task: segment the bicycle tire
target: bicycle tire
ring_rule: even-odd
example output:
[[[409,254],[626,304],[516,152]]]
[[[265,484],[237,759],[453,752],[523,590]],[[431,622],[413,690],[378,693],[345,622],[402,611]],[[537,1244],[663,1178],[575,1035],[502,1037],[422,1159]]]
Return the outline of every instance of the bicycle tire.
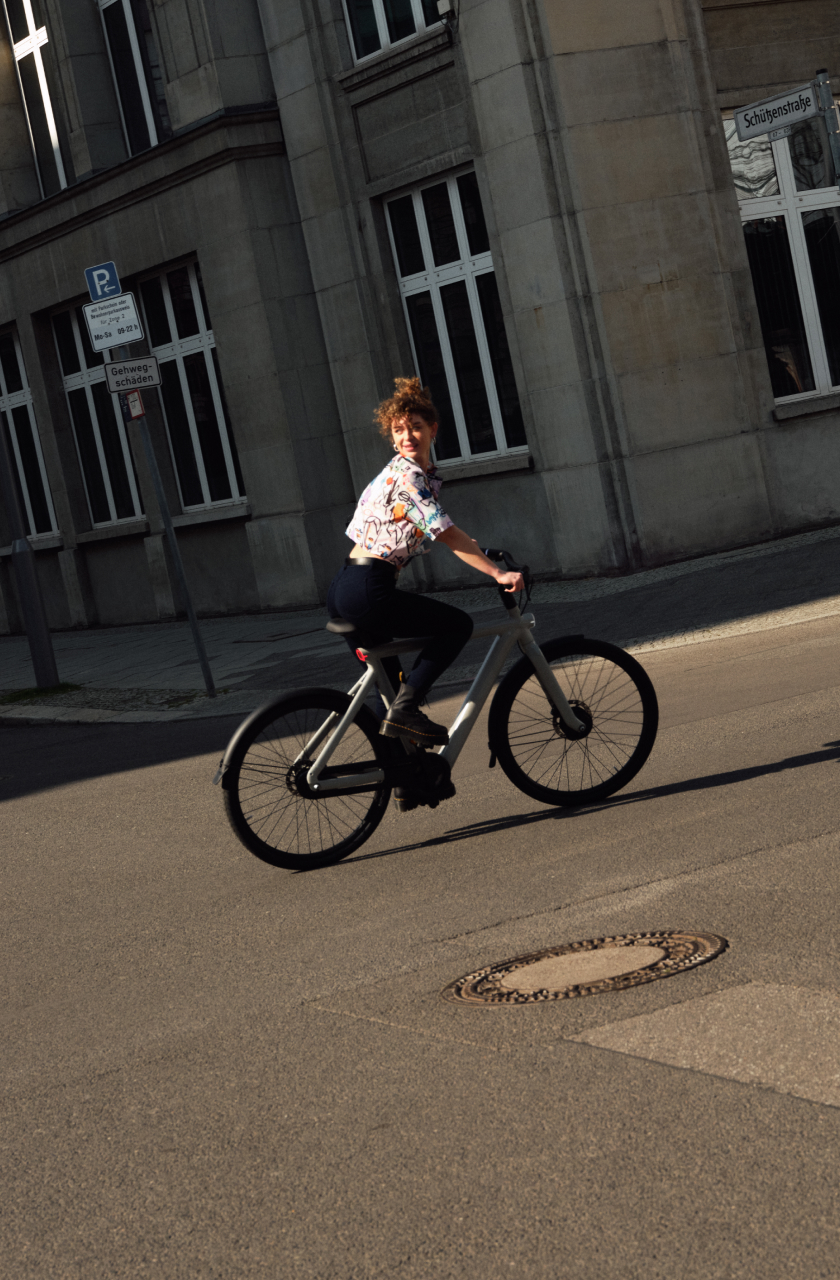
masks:
[[[228,751],[223,781],[226,813],[236,835],[255,856],[274,866],[298,871],[335,864],[361,846],[375,830],[387,809],[392,787],[384,781],[373,789],[341,795],[306,796],[305,772],[312,760],[299,758],[328,713],[344,714],[351,700],[347,695],[327,689],[310,689],[282,697],[258,711],[239,730]],[[388,755],[375,718],[367,708],[361,707],[353,723],[348,727],[329,762],[329,767],[385,765]]]
[[[658,702],[651,680],[636,659],[612,644],[579,636],[554,639],[540,646],[578,718],[588,724],[586,735],[576,738],[569,734],[540,686],[532,664],[525,656],[510,670],[499,685],[488,716],[490,745],[507,777],[525,794],[548,805],[575,807],[602,800],[625,786],[639,772],[651,753],[658,727]]]

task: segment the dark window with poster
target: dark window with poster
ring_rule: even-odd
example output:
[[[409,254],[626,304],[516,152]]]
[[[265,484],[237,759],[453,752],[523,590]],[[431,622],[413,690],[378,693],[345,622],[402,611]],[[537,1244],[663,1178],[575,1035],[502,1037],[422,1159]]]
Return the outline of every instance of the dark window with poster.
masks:
[[[825,122],[816,117],[792,126],[787,136],[772,140],[766,135],[741,143],[732,120],[723,121],[725,130],[774,396],[781,400],[820,395],[840,388],[840,199]]]
[[[387,203],[389,231],[418,375],[430,388],[441,418],[435,449],[437,461],[514,453],[528,448],[476,175],[470,171],[423,185]]]

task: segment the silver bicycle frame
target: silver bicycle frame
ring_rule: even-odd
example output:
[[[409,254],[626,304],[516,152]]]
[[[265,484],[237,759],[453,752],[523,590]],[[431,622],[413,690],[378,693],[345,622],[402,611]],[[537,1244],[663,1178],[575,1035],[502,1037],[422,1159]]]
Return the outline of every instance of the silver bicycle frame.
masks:
[[[449,733],[449,741],[437,753],[453,767],[513,647],[518,644],[524,656],[531,661],[538,681],[566,727],[573,733],[581,732],[585,727],[576,717],[556,679],[554,672],[531,634],[536,622],[533,614],[521,615],[517,606],[509,611],[507,620],[494,625],[478,627],[473,632],[471,639],[495,637],[465,697]],[[311,791],[323,794],[336,790],[344,791],[349,787],[370,785],[384,780],[383,769],[372,769],[359,774],[321,781],[320,776],[345,732],[373,687],[377,686],[387,706],[392,704],[395,694],[381,662],[382,658],[416,650],[420,645],[415,641],[399,640],[365,651],[367,673],[349,690],[350,704],[333,729],[337,717],[335,713],[325,721],[294,763],[299,762],[330,735],[322,750],[307,772],[306,779]]]

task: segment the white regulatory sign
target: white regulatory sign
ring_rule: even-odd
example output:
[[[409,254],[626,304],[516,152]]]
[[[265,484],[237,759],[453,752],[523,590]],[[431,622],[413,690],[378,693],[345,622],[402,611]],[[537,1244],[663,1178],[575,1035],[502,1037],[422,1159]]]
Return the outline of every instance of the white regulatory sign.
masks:
[[[119,393],[161,385],[161,380],[158,362],[154,356],[145,356],[122,361],[104,363],[108,391]]]
[[[100,351],[143,339],[144,335],[137,311],[133,293],[125,293],[106,301],[85,304],[83,308],[93,350]]]
[[[790,125],[817,115],[820,109],[815,86],[810,83],[785,93],[751,104],[733,113],[739,140],[744,141],[777,130],[786,125]]]

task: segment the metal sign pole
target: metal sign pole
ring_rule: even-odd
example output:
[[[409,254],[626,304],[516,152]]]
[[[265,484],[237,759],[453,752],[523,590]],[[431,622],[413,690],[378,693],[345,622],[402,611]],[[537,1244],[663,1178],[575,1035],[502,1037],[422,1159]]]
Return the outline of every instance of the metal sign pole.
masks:
[[[174,569],[189,621],[208,696],[215,697],[216,691],[206,651],[192,602],[178,545],[166,497],[145,414],[142,413],[133,419],[139,426],[145,455],[169,545]],[[120,393],[119,397],[124,419],[132,420],[127,394]]]
[[[817,70],[814,82],[822,114],[828,133],[834,168],[835,179],[840,185],[840,124],[835,106],[827,69]]]
[[[8,444],[5,427],[0,423],[0,486],[12,533],[12,563],[33,665],[37,688],[55,688],[60,682],[38,578],[34,554],[25,532],[26,527],[14,479],[14,464]]]
[[[173,566],[189,621],[208,696],[216,697],[216,690],[191,598],[172,522],[139,391],[128,388],[161,385],[158,361],[152,356],[129,360],[127,343],[143,340],[144,334],[133,293],[123,294],[115,262],[109,261],[84,270],[92,302],[82,307],[93,349],[114,355],[115,350],[122,367],[112,369],[106,360],[105,373],[109,390],[118,395],[124,421],[138,420],[145,453],[170,550]],[[135,399],[136,412],[132,411],[129,399]],[[111,346],[115,338],[121,345]]]

